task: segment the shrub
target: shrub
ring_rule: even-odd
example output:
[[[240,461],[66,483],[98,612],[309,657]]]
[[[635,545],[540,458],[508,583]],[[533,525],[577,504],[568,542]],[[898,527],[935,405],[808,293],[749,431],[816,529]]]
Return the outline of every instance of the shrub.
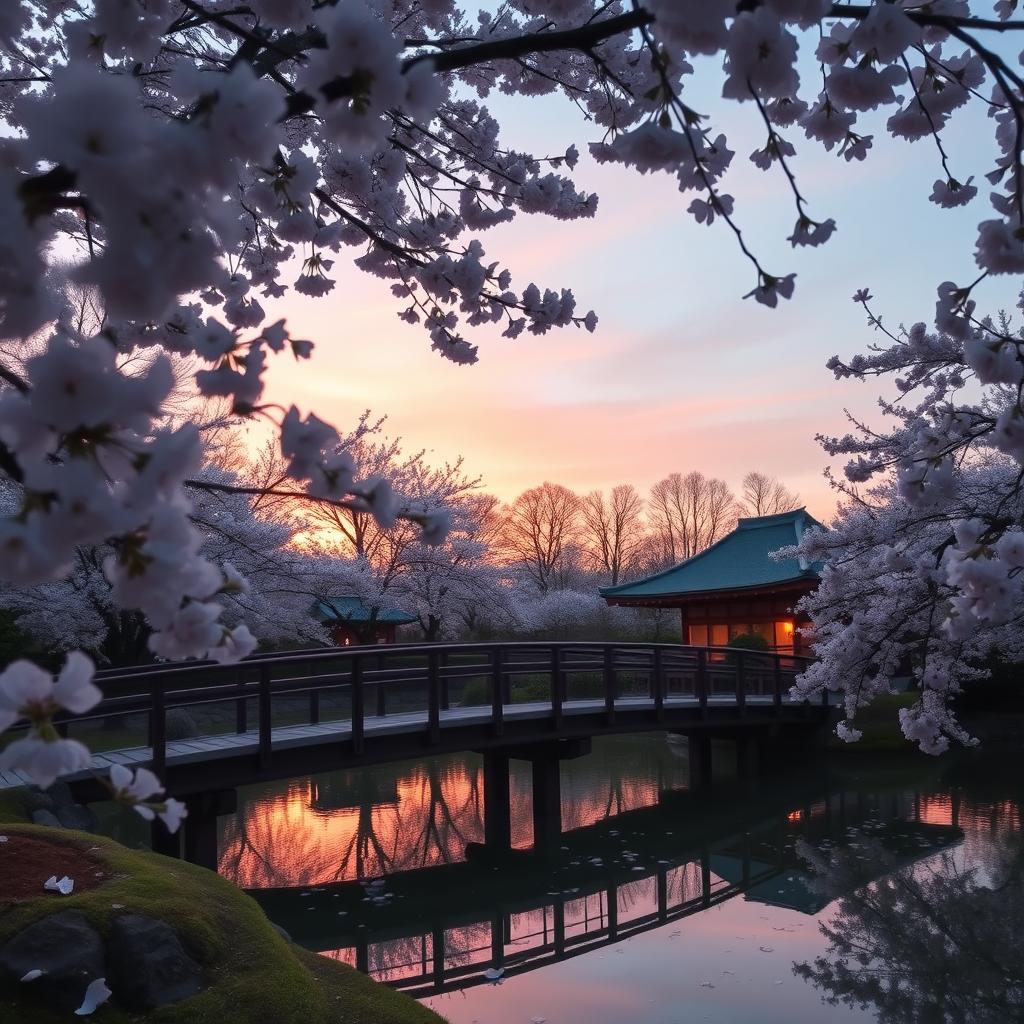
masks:
[[[760,651],[768,651],[770,647],[767,640],[763,636],[752,633],[744,633],[736,636],[729,641],[728,645],[730,648]]]

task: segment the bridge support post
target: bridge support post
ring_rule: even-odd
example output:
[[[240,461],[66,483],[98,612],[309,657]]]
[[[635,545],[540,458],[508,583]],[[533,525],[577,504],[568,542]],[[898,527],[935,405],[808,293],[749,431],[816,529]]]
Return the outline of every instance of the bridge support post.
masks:
[[[491,922],[491,966],[496,969],[504,967],[504,953],[506,940],[505,927],[505,916],[501,913],[492,915]]]
[[[560,762],[558,755],[535,758],[532,762],[533,831],[533,852],[544,857],[554,856],[559,851],[561,840],[561,807]]]
[[[237,795],[235,789],[208,792],[187,797],[185,801],[189,813],[184,823],[184,858],[190,862],[216,871],[218,866],[218,833],[217,820],[219,815],[234,813],[237,809]]]
[[[750,781],[756,779],[759,773],[761,750],[760,742],[754,737],[740,735],[736,741],[737,773],[741,780]]]
[[[553,941],[555,956],[560,959],[565,956],[565,905],[563,897],[557,897],[553,907]]]
[[[617,902],[618,898],[618,888],[613,884],[606,889],[605,894],[608,935],[610,940],[614,941],[617,937],[618,931],[618,920],[617,916],[618,910]]]
[[[511,816],[509,782],[509,757],[499,752],[488,752],[483,754],[484,824],[484,839],[486,848],[491,853],[501,854],[511,850]]]
[[[445,947],[445,930],[443,926],[438,926],[432,929],[432,954],[433,982],[437,993],[444,990],[444,977],[446,952]]]
[[[177,858],[181,858],[181,830],[173,834],[169,832],[161,820],[157,819],[152,822],[150,829],[151,837],[150,843],[152,851],[167,856]]]
[[[691,733],[688,737],[689,765],[689,784],[691,791],[703,790],[710,787],[712,778],[712,749],[710,736],[702,733]]]

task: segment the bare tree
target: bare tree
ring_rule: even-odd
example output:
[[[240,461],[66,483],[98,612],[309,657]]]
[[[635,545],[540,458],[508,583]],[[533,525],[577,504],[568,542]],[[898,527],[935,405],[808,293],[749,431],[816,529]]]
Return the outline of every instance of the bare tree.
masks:
[[[591,492],[582,499],[580,513],[584,544],[590,562],[598,571],[607,577],[611,585],[616,585],[624,575],[634,570],[646,536],[645,528],[642,519],[643,500],[632,484],[614,486],[607,500],[603,491],[597,490]]]
[[[779,479],[757,471],[751,471],[743,478],[740,505],[745,514],[749,516],[762,516],[773,515],[793,510],[800,507],[800,496],[787,488]]]
[[[519,569],[543,593],[564,587],[574,568],[575,541],[580,515],[580,497],[562,485],[546,482],[520,494],[506,510],[501,542],[507,561]]]
[[[662,564],[672,564],[690,557],[705,549],[735,526],[737,514],[736,500],[728,485],[720,479],[705,477],[701,472],[693,471],[684,476],[676,471],[652,486],[648,506],[648,518],[655,535],[659,538]]]

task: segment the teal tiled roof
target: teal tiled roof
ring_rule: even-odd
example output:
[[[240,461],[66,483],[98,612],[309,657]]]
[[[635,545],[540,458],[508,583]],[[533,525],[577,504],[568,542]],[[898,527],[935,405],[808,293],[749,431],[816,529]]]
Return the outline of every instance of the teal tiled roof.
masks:
[[[399,625],[415,622],[416,617],[396,608],[373,608],[366,605],[357,597],[347,596],[340,596],[314,602],[312,614],[322,622],[374,622]]]
[[[776,515],[739,519],[736,529],[704,551],[665,571],[635,582],[600,589],[601,596],[608,598],[656,598],[767,586],[803,580],[814,580],[820,573],[820,562],[803,568],[797,560],[776,561],[769,556],[771,552],[796,543],[806,529],[822,526],[804,508]]]

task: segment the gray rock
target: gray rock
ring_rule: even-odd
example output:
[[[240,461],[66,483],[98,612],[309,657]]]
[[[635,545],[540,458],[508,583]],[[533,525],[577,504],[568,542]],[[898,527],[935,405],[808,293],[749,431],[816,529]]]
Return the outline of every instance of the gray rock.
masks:
[[[24,983],[25,998],[31,1000],[38,999],[58,1009],[74,1010],[80,1006],[88,983],[104,975],[104,952],[101,938],[82,913],[77,911],[64,911],[43,918],[17,933],[0,948],[0,973],[16,983],[31,970],[43,970],[45,974],[32,983]]]
[[[114,919],[107,947],[107,983],[117,1001],[131,1011],[142,1012],[182,1000],[198,993],[204,987],[201,966],[186,953],[176,932],[166,923],[143,915],[125,914]]]
[[[22,790],[23,805],[26,812],[30,814],[37,810],[42,810],[53,811],[55,804],[53,799],[47,791],[42,790],[34,786],[26,787]]]
[[[54,781],[45,791],[46,795],[52,800],[55,808],[70,806],[75,803],[71,788],[66,782],[60,781]]]
[[[51,827],[61,827],[61,822],[53,812],[45,808],[41,808],[31,812],[31,819],[34,824]]]
[[[187,739],[199,735],[199,730],[196,722],[188,710],[181,708],[173,708],[166,711],[165,721],[166,737],[168,741]]]
[[[56,816],[60,824],[66,828],[84,831],[95,831],[97,824],[95,814],[88,807],[76,804],[56,809]]]

